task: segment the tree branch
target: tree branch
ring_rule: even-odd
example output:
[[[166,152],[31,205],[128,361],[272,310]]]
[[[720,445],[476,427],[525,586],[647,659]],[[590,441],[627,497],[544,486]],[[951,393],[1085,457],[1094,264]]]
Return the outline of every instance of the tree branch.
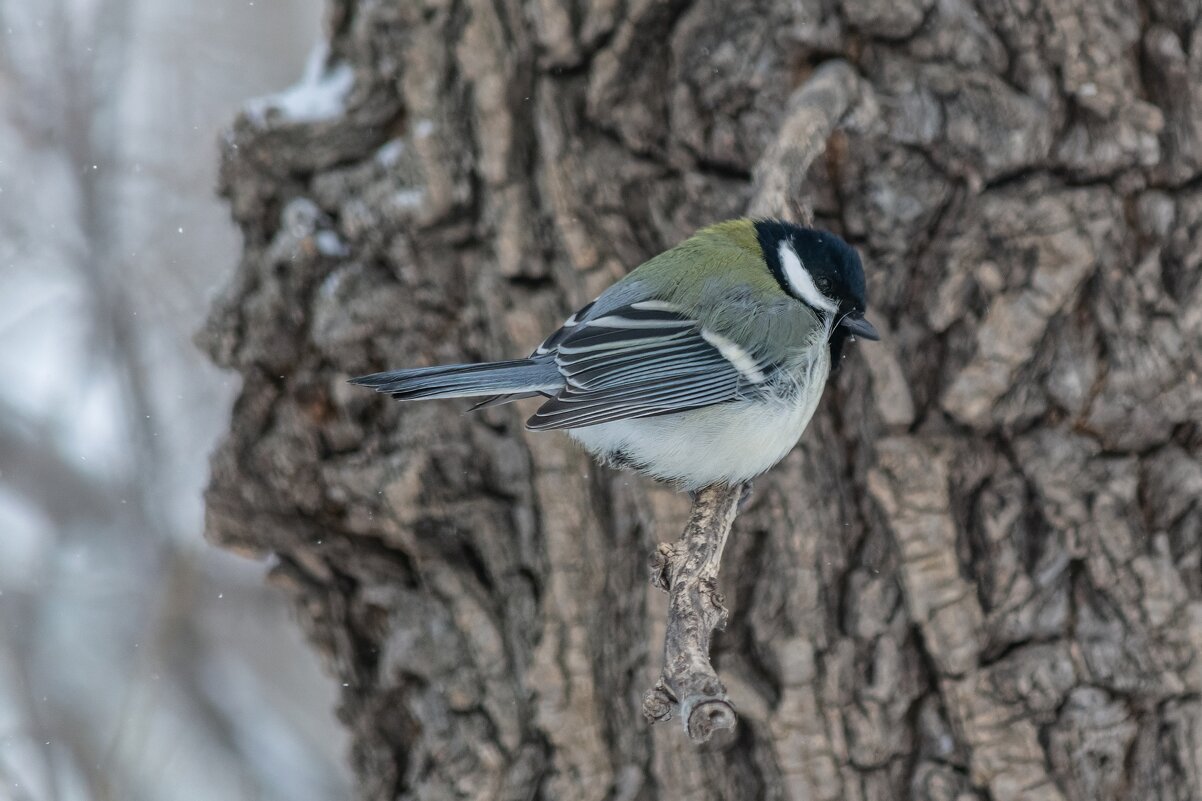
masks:
[[[709,652],[712,630],[725,628],[727,612],[716,586],[721,557],[736,514],[745,484],[709,486],[697,494],[688,523],[681,538],[673,544],[661,543],[651,559],[651,582],[669,594],[669,618],[665,641],[664,667],[659,680],[644,696],[643,713],[652,722],[669,720],[677,707],[688,736],[695,742],[706,742],[717,728],[733,729],[736,722],[735,710],[710,663]]]
[[[669,720],[677,709],[689,738],[698,743],[706,742],[717,729],[733,729],[737,721],[735,710],[709,659],[711,632],[724,628],[728,614],[716,586],[721,557],[746,485],[712,485],[698,492],[683,536],[674,544],[661,543],[651,560],[651,582],[670,596],[661,679],[644,695],[643,714],[651,723]],[[813,215],[800,198],[800,188],[814,159],[824,151],[828,137],[860,98],[860,82],[855,70],[842,59],[823,64],[789,99],[786,116],[775,138],[754,170],[755,190],[748,214],[755,217],[778,216],[809,224]]]
[[[813,215],[803,200],[802,185],[814,160],[825,151],[827,141],[837,126],[861,98],[862,89],[858,73],[845,61],[839,59],[824,63],[790,97],[786,107],[786,115],[772,143],[766,150],[753,171],[754,190],[747,214],[752,217],[783,217],[808,225]]]

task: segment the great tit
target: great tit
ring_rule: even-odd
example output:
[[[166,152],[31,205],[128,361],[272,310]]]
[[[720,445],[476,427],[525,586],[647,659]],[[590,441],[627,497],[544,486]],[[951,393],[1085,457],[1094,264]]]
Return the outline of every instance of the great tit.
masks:
[[[565,321],[526,358],[499,362],[425,367],[376,373],[351,380],[400,400],[489,396],[473,410],[539,395],[547,398],[525,425],[532,430],[563,429],[602,462],[630,468],[693,492],[711,484],[745,482],[773,467],[795,445],[813,415],[829,375],[849,335],[878,341],[878,331],[865,318],[867,288],[858,252],[834,234],[777,220],[740,219],[714,224],[639,266]]]

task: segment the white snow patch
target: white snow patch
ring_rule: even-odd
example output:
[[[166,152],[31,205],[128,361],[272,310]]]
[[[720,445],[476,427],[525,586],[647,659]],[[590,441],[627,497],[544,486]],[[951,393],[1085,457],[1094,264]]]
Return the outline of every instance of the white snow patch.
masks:
[[[400,190],[394,193],[392,197],[392,204],[399,208],[410,209],[420,207],[424,199],[425,193],[425,189],[413,188]]]
[[[347,257],[350,253],[350,249],[340,238],[336,232],[329,230],[322,230],[317,232],[314,238],[315,244],[318,252],[324,256],[336,258]]]
[[[376,163],[385,168],[390,168],[396,165],[400,160],[405,150],[405,144],[403,139],[397,138],[386,143],[377,150],[375,157]]]
[[[321,210],[314,201],[305,197],[298,197],[290,201],[281,212],[281,225],[297,238],[302,238],[311,234],[316,230],[323,217]]]
[[[435,127],[434,122],[428,119],[419,119],[414,126],[414,135],[418,138],[425,138],[433,134]]]
[[[354,73],[349,64],[327,65],[328,47],[323,41],[317,45],[310,54],[301,80],[295,85],[279,93],[251,100],[245,105],[245,113],[251,121],[260,126],[275,120],[296,123],[315,122],[334,118],[344,113],[346,97],[354,85]]]

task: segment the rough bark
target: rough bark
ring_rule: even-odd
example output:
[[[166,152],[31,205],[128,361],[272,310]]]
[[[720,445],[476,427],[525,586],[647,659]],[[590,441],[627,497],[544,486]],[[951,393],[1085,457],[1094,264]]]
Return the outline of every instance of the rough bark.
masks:
[[[1194,799],[1202,796],[1202,381],[1202,39],[1199,0],[1059,0],[1037,4],[955,0],[426,0],[333,0],[329,65],[354,71],[343,113],[300,121],[261,107],[237,120],[225,144],[223,188],[246,238],[245,258],[201,338],[245,382],[228,437],[214,458],[208,533],[223,546],[277,557],[272,576],[296,601],[298,617],[344,687],[341,715],[352,732],[361,797],[517,799]],[[864,254],[881,342],[851,348],[800,448],[763,480],[733,528],[719,581],[731,618],[714,642],[714,665],[741,717],[736,736],[699,750],[677,728],[646,725],[639,697],[658,675],[666,598],[644,581],[647,553],[682,528],[689,500],[630,475],[595,468],[565,437],[523,431],[524,405],[464,416],[456,403],[392,404],[344,384],[347,376],[390,366],[514,356],[633,265],[710,221],[738,215],[769,190],[849,238]],[[816,119],[843,119],[805,175],[757,171],[769,150],[792,147],[791,112],[804,96]],[[842,114],[838,90],[804,91],[839,59],[859,77]]]

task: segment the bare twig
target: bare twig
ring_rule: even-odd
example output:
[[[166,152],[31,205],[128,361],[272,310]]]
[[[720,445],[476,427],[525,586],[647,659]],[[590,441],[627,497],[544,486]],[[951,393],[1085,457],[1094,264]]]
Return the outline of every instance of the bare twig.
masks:
[[[643,713],[652,722],[669,720],[677,706],[688,736],[697,743],[707,741],[715,729],[733,729],[736,722],[735,710],[710,663],[709,652],[712,630],[724,628],[728,615],[721,595],[715,587],[723,550],[737,512],[744,485],[712,485],[697,493],[689,521],[681,538],[673,544],[661,543],[651,560],[651,582],[670,595],[668,628],[665,637],[665,663],[660,679],[644,696]]]
[[[810,224],[812,213],[804,202],[802,187],[811,164],[825,150],[828,138],[854,105],[861,99],[861,83],[855,70],[844,60],[833,60],[823,64],[789,98],[785,116],[774,139],[754,168],[754,193],[748,211],[751,217],[781,217],[805,224]]]
[[[721,557],[738,509],[744,484],[708,486],[697,494],[685,532],[675,544],[661,544],[651,559],[652,583],[670,595],[664,666],[660,679],[644,696],[643,713],[650,722],[668,721],[677,710],[690,739],[698,743],[707,741],[716,729],[734,729],[737,719],[734,707],[711,664],[709,654],[712,631],[724,628],[728,614],[716,586]],[[801,200],[801,185],[814,159],[823,151],[830,135],[860,98],[860,80],[852,67],[840,59],[822,65],[789,99],[786,117],[754,172],[755,191],[748,213],[755,217],[775,216],[795,219],[808,225],[812,213]]]

